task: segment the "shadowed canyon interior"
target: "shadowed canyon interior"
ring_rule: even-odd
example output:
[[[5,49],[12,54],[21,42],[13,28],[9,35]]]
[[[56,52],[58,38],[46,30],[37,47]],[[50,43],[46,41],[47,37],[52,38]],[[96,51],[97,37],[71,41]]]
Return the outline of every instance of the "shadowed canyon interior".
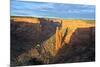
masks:
[[[19,17],[11,16],[11,65],[30,65],[47,64],[64,63],[77,62],[94,61],[95,61],[95,23],[89,23],[94,21],[78,20],[69,20],[46,18],[47,19],[43,18],[23,17]]]

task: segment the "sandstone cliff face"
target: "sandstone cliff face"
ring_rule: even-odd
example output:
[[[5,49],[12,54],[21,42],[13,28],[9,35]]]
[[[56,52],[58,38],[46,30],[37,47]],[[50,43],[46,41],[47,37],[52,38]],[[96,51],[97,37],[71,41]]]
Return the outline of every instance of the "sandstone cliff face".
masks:
[[[11,64],[14,65],[26,64],[26,62],[32,58],[37,58],[41,60],[39,61],[43,60],[41,61],[45,63],[46,62],[48,62],[44,60],[46,56],[41,57],[41,55],[46,55],[45,53],[49,54],[47,52],[50,51],[50,53],[54,54],[53,52],[54,46],[54,42],[47,41],[49,40],[47,39],[51,39],[53,38],[54,41],[54,37],[51,37],[55,34],[56,28],[59,24],[58,22],[53,22],[52,20],[37,18],[32,18],[16,17],[11,17],[11,62],[12,60]],[[27,59],[24,58],[27,56]],[[52,42],[52,47],[51,45]],[[46,50],[46,53],[45,51]]]
[[[37,44],[40,40],[39,39],[40,31],[41,31],[39,23],[34,23],[34,24],[30,22],[24,21],[16,21],[12,19],[11,20],[11,59],[12,63],[11,61],[12,64],[16,64],[15,61],[16,61],[16,57],[17,57],[25,52],[26,52]]]
[[[65,45],[60,49],[59,50],[57,55],[56,53],[56,57],[55,55],[54,59],[52,63],[65,63],[80,62],[84,62],[95,61],[95,28],[93,27],[89,27],[91,28],[80,28],[75,31],[71,37],[70,42],[66,45]]]
[[[11,64],[14,65],[23,65],[42,64],[59,63],[79,62],[84,61],[82,62],[89,61],[94,61],[95,59],[95,28],[94,24],[89,24],[79,20],[62,20],[52,19],[36,18],[18,17],[11,17]]]

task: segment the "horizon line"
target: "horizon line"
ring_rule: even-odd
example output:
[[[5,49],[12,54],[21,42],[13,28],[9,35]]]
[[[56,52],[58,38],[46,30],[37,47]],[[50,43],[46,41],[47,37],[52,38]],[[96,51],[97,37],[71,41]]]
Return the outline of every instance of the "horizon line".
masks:
[[[54,17],[49,17],[37,16],[19,16],[15,15],[11,15],[9,16],[16,17],[24,17],[37,18],[45,18],[50,19],[48,18],[52,19],[56,19],[67,20],[95,20],[95,17],[94,19],[82,18],[66,18]]]

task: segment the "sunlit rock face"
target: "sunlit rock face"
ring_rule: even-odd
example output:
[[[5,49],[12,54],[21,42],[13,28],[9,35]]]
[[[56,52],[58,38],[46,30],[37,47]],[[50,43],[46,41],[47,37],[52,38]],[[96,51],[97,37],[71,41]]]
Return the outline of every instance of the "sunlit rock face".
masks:
[[[55,59],[54,58],[53,63],[64,63],[68,62],[66,63],[75,62],[82,62],[95,61],[95,28],[93,27],[89,27],[91,28],[80,28],[76,29],[74,33],[72,35],[70,41],[67,45],[64,45],[60,50],[59,48],[58,54],[54,57]]]

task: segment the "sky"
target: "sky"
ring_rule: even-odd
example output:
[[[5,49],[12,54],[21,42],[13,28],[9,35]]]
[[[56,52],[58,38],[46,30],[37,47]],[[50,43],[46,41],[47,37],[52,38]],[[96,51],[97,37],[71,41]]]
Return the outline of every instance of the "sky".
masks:
[[[95,18],[95,5],[93,4],[71,4],[65,3],[67,4],[63,3],[53,3],[49,2],[51,3],[46,2],[42,2],[30,1],[32,2],[28,1],[13,0],[11,0],[11,16],[23,16],[36,17],[51,18],[56,18],[71,19],[87,19],[91,20],[90,19],[94,20]]]

